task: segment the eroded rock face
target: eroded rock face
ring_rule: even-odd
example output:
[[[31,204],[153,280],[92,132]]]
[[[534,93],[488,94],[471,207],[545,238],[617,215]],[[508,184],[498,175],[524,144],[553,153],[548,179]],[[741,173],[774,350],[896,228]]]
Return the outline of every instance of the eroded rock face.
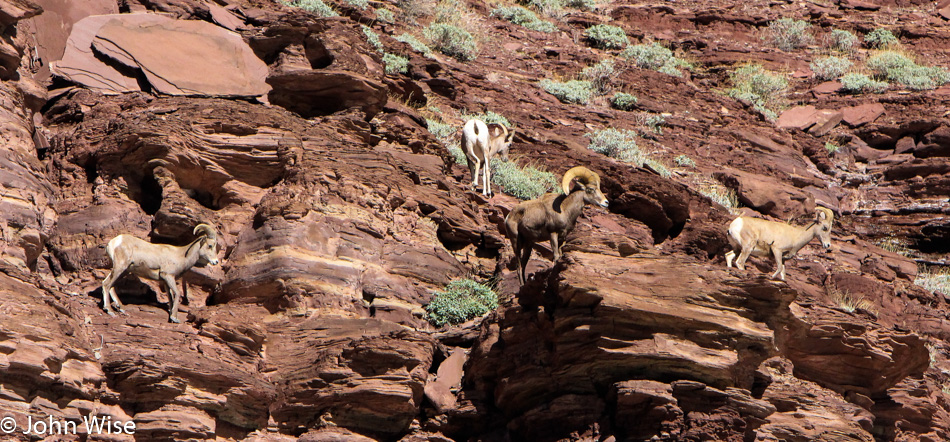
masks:
[[[539,71],[567,78],[608,55],[575,42],[567,31],[540,35],[489,15],[493,38],[477,60],[463,64],[441,56],[425,57],[392,36],[417,31],[401,22],[380,24],[372,11],[335,3],[345,17],[321,19],[284,5],[253,0],[127,0],[120,6],[131,13],[167,13],[178,27],[223,31],[265,63],[270,103],[160,94],[159,88],[113,96],[77,86],[49,92],[35,81],[53,56],[32,46],[32,28],[13,24],[40,11],[27,1],[0,1],[0,120],[4,128],[0,241],[0,414],[76,419],[92,413],[135,422],[142,440],[350,441],[553,440],[946,440],[950,435],[950,406],[944,396],[948,298],[915,286],[916,262],[872,244],[893,234],[921,250],[946,252],[946,193],[947,91],[846,95],[799,75],[791,86],[808,120],[783,130],[720,92],[727,69],[751,58],[774,69],[807,72],[809,52],[755,51],[761,26],[781,15],[847,24],[881,22],[862,5],[760,4],[724,12],[717,4],[614,5],[603,11],[635,37],[655,38],[710,67],[678,77],[633,67],[618,73],[618,89],[640,97],[636,111],[564,104],[537,87]],[[518,126],[513,158],[558,174],[582,164],[600,173],[609,208],[586,208],[574,231],[563,239],[565,258],[554,264],[541,243],[528,267],[533,280],[519,288],[502,225],[516,201],[501,190],[490,201],[466,191],[470,177],[432,133],[429,118],[459,127],[460,111],[501,113]],[[110,265],[103,245],[120,232],[174,245],[188,243],[197,222],[208,222],[218,229],[222,265],[194,269],[183,277],[188,298],[179,324],[168,324],[163,287],[131,278],[116,286],[129,314],[112,318],[101,312],[99,286]],[[752,259],[745,272],[723,267],[724,227],[737,215],[704,196],[696,176],[730,187],[754,216],[805,220],[819,202],[839,210],[830,252],[809,244],[788,264],[788,284],[765,279],[772,261]],[[496,280],[502,303],[497,311],[457,327],[433,331],[422,308],[451,279],[469,276]],[[670,177],[590,152],[585,133],[608,127],[635,129],[641,149],[668,166],[681,154],[695,160],[695,166],[674,166]],[[169,40],[169,33],[101,25],[82,41],[94,58],[147,67],[127,39]],[[908,6],[880,9],[889,23],[900,23],[902,45],[940,58],[944,28]],[[409,58],[408,74],[385,75],[379,52],[367,42],[360,23],[373,27],[386,52]],[[557,25],[565,31],[607,21],[606,14],[573,12]],[[666,122],[653,128],[638,123],[662,112]],[[89,0],[88,8],[117,8],[118,4]],[[70,12],[54,30],[82,18]],[[176,80],[162,86],[193,90]],[[152,20],[121,13],[122,21]]]

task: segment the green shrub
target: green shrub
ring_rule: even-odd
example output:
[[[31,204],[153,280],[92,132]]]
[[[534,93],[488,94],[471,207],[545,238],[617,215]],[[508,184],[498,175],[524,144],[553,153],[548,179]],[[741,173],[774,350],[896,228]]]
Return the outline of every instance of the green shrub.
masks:
[[[491,14],[518,25],[534,30],[545,32],[553,32],[557,30],[557,27],[551,23],[540,19],[534,12],[519,6],[514,6],[510,7],[502,7],[494,9]]]
[[[431,302],[425,307],[428,314],[429,321],[436,326],[442,326],[448,324],[456,325],[489,312],[498,307],[498,297],[494,290],[490,287],[470,279],[457,279],[450,282],[443,291],[436,292]]]
[[[565,13],[564,9],[566,5],[565,0],[526,0],[528,1],[521,0],[528,6],[532,6],[544,16],[553,17],[562,17]]]
[[[810,66],[816,78],[827,81],[837,79],[846,73],[852,67],[852,62],[846,58],[831,56],[820,58],[811,63]]]
[[[691,68],[690,64],[674,56],[673,52],[669,49],[655,42],[651,44],[642,44],[631,46],[621,52],[621,56],[629,60],[633,61],[635,65],[641,68],[653,70],[676,76],[682,76],[681,68]]]
[[[662,126],[664,126],[666,122],[666,116],[659,114],[653,114],[646,118],[644,124],[651,129],[651,131],[657,134],[662,134]]]
[[[431,119],[426,119],[428,130],[437,138],[445,142],[456,132],[456,128],[449,124],[439,121]]]
[[[590,82],[597,94],[602,95],[608,93],[613,87],[612,83],[614,79],[619,73],[615,72],[613,60],[609,59],[601,60],[598,64],[583,69],[581,76],[586,80]]]
[[[880,51],[866,60],[866,66],[876,78],[899,83],[904,85],[913,90],[922,90],[933,89],[950,81],[950,74],[946,69],[939,67],[931,67],[921,66],[908,56],[898,51],[888,51]]]
[[[894,35],[891,31],[882,28],[878,28],[865,35],[864,40],[868,47],[877,49],[886,48],[890,46],[898,44],[899,40]]]
[[[590,11],[596,9],[597,5],[597,0],[567,0],[566,6],[581,10]]]
[[[824,146],[827,151],[829,154],[833,154],[837,152],[840,148],[840,146],[830,142],[826,142]]]
[[[603,49],[622,49],[630,42],[625,32],[622,28],[615,26],[603,24],[599,24],[587,28],[584,34],[586,38],[590,41],[593,46]]]
[[[365,10],[368,6],[368,0],[344,0],[345,2],[346,3],[361,10]]]
[[[728,95],[734,99],[747,101],[752,103],[753,107],[771,120],[777,118],[776,111],[784,98],[789,81],[779,74],[765,70],[763,66],[758,64],[749,64],[737,68],[730,76],[734,87],[728,90]]]
[[[433,23],[424,30],[424,36],[428,39],[432,46],[444,54],[451,56],[461,61],[469,61],[475,59],[478,53],[478,47],[473,35],[467,31],[456,26],[442,23]]]
[[[393,23],[395,19],[393,12],[387,9],[377,9],[376,12],[377,17],[380,22],[387,23]]]
[[[361,24],[361,28],[366,38],[368,43],[372,45],[378,52],[383,52],[384,47],[379,38],[377,33],[367,26]]]
[[[852,52],[858,44],[858,37],[849,31],[836,29],[831,31],[829,38],[829,46],[831,49],[843,52]]]
[[[737,193],[733,189],[727,188],[717,183],[707,183],[705,184],[701,184],[696,190],[701,194],[709,198],[714,202],[728,209],[734,209],[739,207]]]
[[[796,20],[789,18],[783,18],[771,22],[767,28],[765,37],[773,45],[784,51],[790,51],[806,47],[814,41],[810,31],[811,26],[808,22],[801,20]]]
[[[684,154],[680,154],[674,158],[674,162],[677,166],[682,167],[688,167],[692,168],[696,167],[696,163],[691,158]]]
[[[583,80],[571,80],[564,82],[560,82],[547,79],[543,79],[539,83],[544,90],[558,98],[561,102],[571,104],[587,104],[593,96],[595,91],[594,87],[589,81]]]
[[[559,192],[559,183],[557,177],[553,174],[530,166],[520,167],[517,163],[494,158],[491,162],[491,181],[501,187],[504,192],[522,200],[528,200],[537,198],[549,192]]]
[[[463,121],[467,121],[471,119],[477,119],[482,121],[487,124],[499,124],[509,128],[513,127],[512,126],[507,118],[500,114],[491,111],[487,111],[483,113],[471,114],[464,112],[461,113],[461,117]]]
[[[410,34],[404,33],[400,35],[395,37],[395,40],[409,44],[412,49],[425,55],[426,56],[431,56],[432,51],[428,46],[418,39]]]
[[[618,130],[613,128],[609,128],[585,134],[590,140],[588,148],[598,153],[627,162],[634,163],[637,165],[642,165],[646,159],[646,155],[638,148],[636,141],[636,132],[629,130]]]
[[[303,9],[320,17],[334,17],[339,15],[335,10],[321,0],[296,0],[289,5]]]
[[[389,53],[385,53],[382,58],[385,65],[385,70],[387,74],[404,73],[408,73],[409,60],[407,58]]]
[[[844,91],[855,94],[862,93],[880,93],[886,90],[888,86],[887,82],[878,81],[874,80],[867,75],[858,73],[852,73],[844,76],[840,79]]]
[[[643,165],[650,168],[658,173],[661,177],[665,178],[669,178],[672,174],[667,166],[663,163],[658,160],[651,158],[646,158]]]
[[[611,102],[613,106],[617,109],[627,111],[631,110],[635,108],[638,102],[638,98],[631,94],[621,92],[617,92],[612,98]]]

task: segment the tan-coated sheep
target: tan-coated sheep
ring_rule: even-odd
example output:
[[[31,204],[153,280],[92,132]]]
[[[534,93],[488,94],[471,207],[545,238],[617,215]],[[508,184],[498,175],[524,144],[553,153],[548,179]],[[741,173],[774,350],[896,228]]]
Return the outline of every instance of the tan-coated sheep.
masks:
[[[777,266],[776,270],[771,276],[772,280],[778,276],[785,281],[785,268],[783,260],[793,257],[797,252],[813,239],[817,237],[825,248],[831,248],[830,233],[834,218],[834,214],[829,208],[819,207],[816,210],[816,220],[805,227],[793,226],[785,223],[749,217],[738,217],[730,225],[728,229],[728,237],[732,250],[728,251],[725,256],[728,268],[732,266],[733,259],[738,255],[735,266],[744,271],[744,264],[750,255],[759,256],[773,256]]]

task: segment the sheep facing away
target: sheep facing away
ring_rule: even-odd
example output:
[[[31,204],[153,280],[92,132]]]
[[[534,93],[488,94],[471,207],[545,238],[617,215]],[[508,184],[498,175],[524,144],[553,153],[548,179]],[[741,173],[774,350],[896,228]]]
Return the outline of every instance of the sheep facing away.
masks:
[[[490,180],[490,167],[491,159],[497,155],[504,160],[508,161],[508,151],[513,140],[514,132],[499,124],[487,124],[477,119],[472,119],[467,121],[463,127],[461,143],[462,149],[466,156],[467,164],[472,176],[472,190],[476,189],[480,178],[482,178],[482,194],[490,198],[492,194]]]
[[[759,256],[772,256],[776,262],[777,268],[770,278],[775,279],[778,275],[781,280],[785,281],[785,266],[783,260],[793,257],[796,253],[814,238],[818,237],[826,249],[831,247],[830,232],[835,214],[828,208],[818,207],[816,211],[816,220],[805,227],[793,226],[785,223],[749,217],[738,217],[730,225],[728,229],[728,239],[732,248],[725,256],[727,267],[731,267],[733,260],[737,254],[736,267],[743,271],[746,260],[750,255]]]
[[[212,226],[203,223],[196,226],[193,233],[199,237],[189,244],[182,246],[175,246],[164,244],[154,244],[130,235],[122,234],[112,239],[106,247],[106,251],[113,264],[112,271],[105,277],[102,288],[104,309],[110,316],[114,316],[113,306],[121,313],[125,313],[123,305],[119,300],[113,286],[116,281],[127,272],[143,278],[164,282],[169,294],[170,305],[169,310],[169,321],[175,323],[181,322],[176,316],[182,295],[177,286],[176,278],[197,264],[209,264],[214,265],[218,264],[216,234]],[[108,302],[111,296],[112,303]]]
[[[518,265],[519,282],[523,285],[526,280],[526,269],[534,244],[541,241],[550,240],[555,262],[561,257],[561,247],[565,238],[573,229],[577,219],[586,204],[596,204],[606,208],[609,203],[600,188],[600,178],[596,173],[582,166],[577,166],[567,171],[562,180],[563,194],[548,193],[537,199],[522,202],[515,206],[505,219],[505,225]],[[572,193],[571,182],[576,178],[580,184]]]

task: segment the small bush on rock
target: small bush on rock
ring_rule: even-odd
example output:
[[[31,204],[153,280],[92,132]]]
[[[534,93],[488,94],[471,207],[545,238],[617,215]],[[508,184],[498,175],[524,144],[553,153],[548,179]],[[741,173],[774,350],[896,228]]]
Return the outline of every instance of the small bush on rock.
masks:
[[[850,53],[854,50],[858,43],[858,37],[854,34],[848,31],[835,29],[830,32],[828,42],[830,48],[837,51],[846,52]]]
[[[556,175],[530,166],[520,167],[517,163],[496,158],[491,161],[492,172],[491,181],[503,188],[504,192],[522,200],[528,200],[536,198],[550,192],[558,192],[559,184]]]
[[[771,22],[767,28],[765,38],[770,41],[772,45],[784,51],[791,51],[805,47],[814,41],[810,31],[811,26],[808,22],[801,20],[796,20],[789,18],[783,18]]]
[[[469,61],[475,59],[478,53],[478,47],[473,35],[467,31],[456,26],[442,23],[433,23],[424,30],[424,35],[429,41],[434,48],[445,54],[455,58],[461,61]]]
[[[335,17],[339,15],[334,9],[321,0],[294,0],[290,5],[303,9],[320,17]]]
[[[651,44],[642,44],[631,46],[621,52],[621,56],[634,62],[639,68],[653,70],[675,76],[682,76],[681,68],[691,68],[690,64],[674,56],[673,52],[669,49],[655,42]]]
[[[878,28],[865,35],[864,40],[868,47],[878,49],[886,48],[893,45],[899,44],[899,40],[894,35],[891,31],[882,28]]]
[[[855,94],[862,93],[880,93],[886,90],[888,86],[887,82],[878,81],[874,80],[865,74],[855,73],[845,75],[841,78],[842,88],[846,92]]]
[[[544,90],[558,98],[561,102],[571,104],[587,104],[594,95],[595,89],[591,82],[584,80],[571,80],[562,82],[546,79],[540,81],[541,86]]]
[[[502,7],[494,9],[491,14],[513,23],[524,27],[530,29],[548,33],[556,31],[557,27],[551,23],[540,19],[534,12],[523,7],[516,6],[510,7]]]
[[[456,325],[489,312],[498,307],[498,297],[494,290],[490,287],[470,279],[457,279],[450,282],[443,291],[436,292],[432,301],[425,307],[428,314],[429,321],[436,326],[442,326],[448,324]]]
[[[407,58],[389,53],[385,53],[382,58],[385,65],[385,70],[387,74],[404,73],[408,73],[409,60]]]
[[[753,107],[771,120],[777,118],[776,110],[784,97],[789,81],[779,74],[768,71],[760,64],[749,64],[736,69],[730,76],[734,86],[728,92],[729,96],[738,100],[745,100],[752,103]]]
[[[637,97],[631,94],[621,92],[617,92],[612,98],[611,102],[613,106],[617,109],[627,111],[634,109],[638,101]]]
[[[630,42],[625,32],[622,28],[615,26],[603,24],[599,24],[590,27],[585,31],[584,35],[593,46],[603,49],[622,49]]]
[[[831,56],[820,58],[811,63],[810,66],[816,78],[827,81],[837,79],[846,73],[852,67],[852,62],[846,58]]]

